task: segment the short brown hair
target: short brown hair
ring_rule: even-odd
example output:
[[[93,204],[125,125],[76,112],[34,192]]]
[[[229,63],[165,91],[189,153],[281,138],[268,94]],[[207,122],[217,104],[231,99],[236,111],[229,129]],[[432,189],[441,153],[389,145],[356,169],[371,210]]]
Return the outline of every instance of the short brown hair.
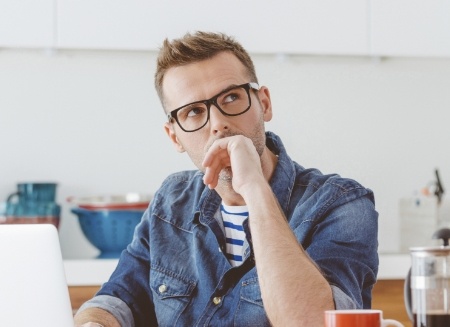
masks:
[[[228,51],[232,53],[242,62],[248,73],[251,82],[258,82],[253,62],[246,50],[233,38],[223,33],[215,33],[198,31],[193,34],[187,33],[181,38],[170,41],[166,38],[160,50],[157,60],[157,67],[155,75],[155,87],[162,104],[164,105],[163,91],[162,86],[165,73],[170,68],[184,65],[204,60],[211,58],[221,52]]]

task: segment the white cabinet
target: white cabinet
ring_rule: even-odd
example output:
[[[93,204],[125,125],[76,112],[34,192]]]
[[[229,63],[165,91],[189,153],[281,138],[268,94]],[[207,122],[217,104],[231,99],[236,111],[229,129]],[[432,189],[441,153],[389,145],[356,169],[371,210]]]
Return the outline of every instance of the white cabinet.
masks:
[[[371,0],[371,53],[375,55],[388,56],[422,56],[429,57],[437,56],[450,57],[450,0]]]
[[[178,37],[189,31],[203,30],[223,32],[235,36],[250,52],[257,53],[400,56],[435,56],[450,57],[450,0],[291,0],[287,1],[229,0],[163,0],[0,0],[0,47],[49,47],[78,49],[156,50],[164,38]]]
[[[157,3],[153,4],[152,1],[128,0],[58,0],[57,44],[59,48],[115,49],[123,49],[144,50],[157,47],[154,43],[157,35],[161,33],[159,25],[163,20],[163,15],[157,15],[157,8],[164,5]]]
[[[44,48],[53,47],[55,39],[55,0],[0,0],[0,47]]]
[[[157,49],[165,37],[179,37],[188,31],[203,30],[223,32],[235,36],[250,52],[269,53],[349,54],[368,54],[368,10],[366,1],[356,0],[311,0],[271,1],[263,2],[255,0],[172,0],[168,1],[138,0],[58,0],[57,46],[63,48],[79,48],[153,50]]]

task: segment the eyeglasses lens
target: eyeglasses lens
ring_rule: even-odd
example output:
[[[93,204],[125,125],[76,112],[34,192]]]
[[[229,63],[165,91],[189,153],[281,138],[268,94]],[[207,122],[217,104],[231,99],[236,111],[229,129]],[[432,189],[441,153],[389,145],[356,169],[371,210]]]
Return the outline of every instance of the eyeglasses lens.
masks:
[[[197,102],[189,104],[177,111],[177,122],[187,131],[193,131],[200,128],[205,125],[208,119],[208,107],[212,104],[217,105],[223,114],[230,116],[236,116],[241,114],[249,108],[250,102],[249,94],[246,88],[242,86],[240,86],[227,91],[218,95],[218,96],[207,101]]]

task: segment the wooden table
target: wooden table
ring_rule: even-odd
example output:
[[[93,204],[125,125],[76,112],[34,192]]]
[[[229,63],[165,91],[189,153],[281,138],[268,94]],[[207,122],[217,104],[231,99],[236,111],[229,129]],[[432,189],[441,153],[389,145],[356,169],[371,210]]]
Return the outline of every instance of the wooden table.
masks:
[[[373,295],[372,308],[382,310],[384,318],[397,320],[403,323],[407,327],[411,327],[412,325],[408,318],[403,301],[403,290],[404,280],[379,280],[373,290]],[[93,296],[98,290],[100,286],[71,286],[69,289],[70,296],[73,310],[76,311],[81,305],[84,302]]]
[[[404,280],[379,280],[374,287],[372,295],[372,309],[379,309],[383,311],[383,317],[386,319],[394,319],[399,321],[406,327],[411,327],[412,324],[407,315],[404,303],[403,289],[404,287]]]

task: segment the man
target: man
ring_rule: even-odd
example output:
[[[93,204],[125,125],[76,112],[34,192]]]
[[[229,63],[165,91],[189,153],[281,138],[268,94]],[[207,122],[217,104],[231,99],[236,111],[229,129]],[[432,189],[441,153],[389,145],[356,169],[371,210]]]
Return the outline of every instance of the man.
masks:
[[[317,170],[303,168],[289,158],[279,137],[265,130],[264,124],[272,119],[272,109],[268,87],[259,86],[252,61],[241,45],[226,35],[198,32],[173,41],[165,41],[159,55],[154,83],[168,119],[164,129],[178,151],[187,153],[199,170],[174,173],[164,181],[136,230],[133,241],[122,254],[117,268],[95,297],[84,305],[75,317],[78,325],[91,321],[109,326],[322,326],[324,309],[370,308],[371,292],[378,270],[377,239],[377,215],[372,192],[354,181],[334,175],[323,175]]]

